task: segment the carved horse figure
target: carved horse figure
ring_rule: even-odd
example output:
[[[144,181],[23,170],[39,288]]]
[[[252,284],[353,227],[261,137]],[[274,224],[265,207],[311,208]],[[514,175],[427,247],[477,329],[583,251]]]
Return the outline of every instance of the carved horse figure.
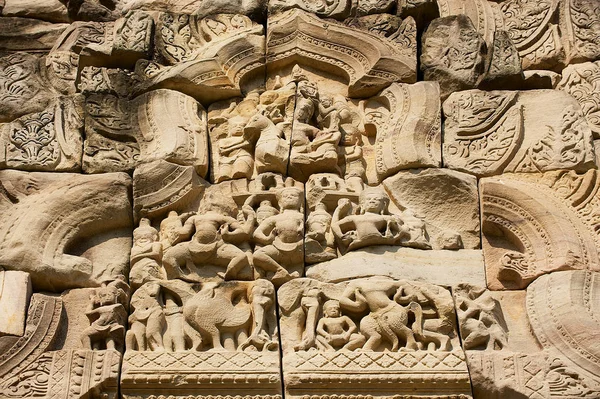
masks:
[[[269,172],[278,172],[284,174],[286,173],[287,165],[289,154],[289,145],[283,136],[283,131],[280,125],[283,123],[277,125],[261,112],[258,112],[249,120],[244,129],[246,134],[251,135],[260,135],[256,143],[255,152],[255,163],[258,173]]]
[[[236,350],[238,346],[245,342],[251,327],[252,319],[252,307],[247,298],[247,286],[224,285],[220,287],[213,282],[205,287],[186,302],[183,308],[184,319],[205,338],[209,338],[213,350],[223,351],[228,350]]]

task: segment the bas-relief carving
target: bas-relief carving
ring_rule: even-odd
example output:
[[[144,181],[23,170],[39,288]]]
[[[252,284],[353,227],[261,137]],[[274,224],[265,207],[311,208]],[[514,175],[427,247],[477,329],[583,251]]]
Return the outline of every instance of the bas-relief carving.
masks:
[[[114,307],[109,304],[114,302],[114,293],[111,288],[116,282],[107,282],[103,287],[94,289],[76,289],[60,296],[35,293],[30,298],[28,308],[21,308],[23,318],[26,319],[25,329],[16,336],[0,336],[0,348],[3,354],[0,358],[0,396],[4,398],[23,398],[28,397],[53,399],[58,398],[117,398],[118,378],[121,354],[114,350],[86,350],[87,338],[93,338],[89,342],[95,345],[106,339],[100,332],[105,330],[102,325],[114,327],[116,323],[126,321],[123,317],[117,322],[114,318]],[[72,305],[79,298],[83,299],[78,304],[80,308],[88,302],[90,307],[99,312],[100,317],[93,323],[77,321],[81,309],[75,310]],[[10,292],[5,290],[0,295],[1,303]],[[119,299],[124,303],[128,302],[126,296]],[[94,329],[97,333],[88,335],[90,329]],[[126,316],[125,308],[122,308],[122,316]],[[120,325],[122,335],[125,328]]]
[[[271,90],[249,93],[245,98],[213,103],[208,110],[208,123],[211,140],[211,155],[212,169],[211,180],[216,183],[226,180],[245,178],[249,179],[258,174],[266,172],[274,172],[283,174],[287,173],[290,149],[291,131],[294,109],[296,86],[293,82],[284,85],[279,81]]]
[[[179,201],[162,208],[169,213],[155,220],[156,227],[150,226],[150,220],[142,219],[133,236],[137,239],[132,250],[132,281],[136,284],[165,275],[169,278],[181,278],[188,281],[221,280],[251,280],[258,277],[266,277],[276,285],[303,274],[304,262],[304,199],[303,186],[293,180],[271,172],[259,174],[255,180],[234,180],[212,185],[206,184],[202,189],[202,199],[198,202]]]
[[[524,288],[538,276],[560,270],[583,269],[598,270],[598,245],[596,209],[598,205],[597,171],[593,169],[581,174],[567,170],[534,174],[507,174],[497,177],[481,179],[480,187],[482,218],[483,248],[487,271],[488,287],[492,289],[513,289]]]
[[[280,394],[279,359],[279,346],[275,308],[275,289],[271,283],[263,279],[250,282],[228,282],[195,284],[185,283],[180,280],[158,280],[145,283],[132,296],[127,345],[121,380],[124,397],[148,397],[149,392],[182,395],[193,393],[208,396],[221,393],[225,389],[230,393],[254,394],[258,397]],[[183,380],[179,377],[183,374],[188,376]]]
[[[542,276],[528,287],[526,291],[495,292],[479,287],[462,284],[453,289],[458,318],[472,381],[474,398],[590,398],[598,395],[599,387],[598,362],[594,358],[597,345],[592,337],[597,334],[598,326],[591,299],[596,295],[597,273],[588,271],[565,271]]]
[[[373,277],[339,284],[323,283],[309,279],[298,279],[287,283],[278,290],[278,297],[283,355],[283,375],[287,395],[293,397],[309,394],[318,396],[329,395],[345,395],[362,391],[364,382],[369,381],[369,394],[378,397],[391,397],[386,385],[391,381],[398,383],[393,390],[396,395],[416,389],[428,398],[443,393],[427,383],[436,373],[445,372],[443,394],[470,397],[470,391],[463,354],[459,347],[452,298],[447,290],[434,285],[380,277]],[[385,380],[377,377],[382,373],[386,374]]]
[[[30,299],[25,288],[10,303],[17,323],[0,322],[0,352],[17,342],[3,359],[14,366],[0,384],[0,397],[116,397],[118,388],[126,398],[282,398],[282,384],[289,397],[392,398],[419,396],[428,398],[597,397],[599,390],[593,307],[595,273],[585,270],[554,273],[558,270],[598,269],[595,210],[597,187],[592,138],[594,115],[594,63],[565,68],[559,88],[576,99],[556,91],[457,93],[447,101],[442,167],[440,96],[449,95],[448,79],[416,83],[417,37],[433,16],[430,1],[269,2],[183,3],[147,0],[104,2],[69,3],[70,18],[95,20],[70,24],[46,57],[17,52],[4,57],[2,85],[11,101],[0,119],[6,167],[34,171],[85,171],[99,176],[3,171],[0,175],[7,211],[1,276],[29,271],[35,292]],[[467,87],[494,89],[554,87],[557,75],[548,71],[521,73],[521,69],[553,68],[596,58],[594,3],[587,1],[436,1],[440,16],[471,21],[463,38],[478,45],[452,59],[460,63],[476,58]],[[569,309],[583,306],[593,309],[581,320],[582,330],[560,321]],[[129,178],[109,171],[133,171],[133,229]],[[39,295],[38,291],[73,288],[59,297]],[[280,377],[278,325],[282,327],[283,373]],[[29,300],[31,314],[46,314],[42,323],[24,315]],[[482,207],[483,252],[479,236],[479,201]],[[278,288],[281,322],[276,321],[275,296]],[[6,290],[0,292],[0,309],[8,303]],[[440,47],[459,35],[441,36]],[[483,178],[478,199],[475,175]],[[35,329],[40,338],[25,342]],[[120,371],[123,345],[127,351]]]
[[[301,66],[307,65],[337,75],[347,82],[347,92],[339,94],[355,97],[365,97],[373,95],[393,82],[415,83],[416,79],[415,48],[401,44],[406,40],[410,43],[416,43],[414,36],[417,32],[398,28],[398,34],[390,37],[341,24],[332,21],[324,26],[319,18],[304,11],[293,9],[272,17],[268,27],[266,42],[266,56],[267,70],[269,74],[275,69],[300,62]],[[406,35],[406,39],[401,38]]]
[[[595,166],[592,134],[580,106],[572,97],[555,90],[525,91],[519,92],[497,91],[488,92],[473,90],[454,93],[444,102],[443,106],[446,119],[444,127],[444,163],[449,167],[482,176],[511,172],[541,172],[567,168],[582,172]]]
[[[132,100],[127,100],[111,94],[92,94],[86,97],[86,119],[85,123],[86,139],[84,143],[83,170],[89,173],[95,173],[111,171],[123,171],[132,169],[139,163],[160,159],[194,167],[199,175],[204,177],[208,170],[207,118],[204,108],[191,97],[173,90],[159,89],[139,96]]]
[[[600,137],[600,62],[591,63],[591,62],[576,64],[567,66],[562,72],[562,78],[556,88],[566,92],[576,99],[579,103],[595,138]]]

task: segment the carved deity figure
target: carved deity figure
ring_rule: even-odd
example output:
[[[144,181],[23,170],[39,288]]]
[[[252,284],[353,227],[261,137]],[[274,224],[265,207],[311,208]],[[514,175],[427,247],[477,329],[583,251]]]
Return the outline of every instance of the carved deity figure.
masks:
[[[296,98],[296,107],[294,113],[294,122],[292,136],[292,147],[290,158],[292,173],[296,175],[299,180],[305,181],[311,173],[326,172],[340,173],[338,165],[338,146],[342,135],[339,130],[339,119],[331,98],[325,96],[325,101],[320,100],[317,85],[304,79],[298,82],[298,94]]]
[[[360,322],[360,332],[368,339],[363,347],[364,350],[373,351],[380,349],[381,345],[388,344],[391,351],[398,351],[402,345],[409,350],[419,350],[414,334],[421,334],[423,312],[421,306],[414,300],[409,302],[407,306],[400,305],[398,301],[402,299],[403,291],[402,282],[385,279],[372,279],[359,284],[349,284],[339,300],[342,308],[355,312],[369,312]],[[415,320],[413,324],[409,326],[409,316],[412,312]]]
[[[277,200],[280,210],[278,214],[267,218],[257,227],[254,233],[254,240],[262,246],[253,253],[254,266],[265,272],[275,273],[270,280],[277,286],[295,277],[299,277],[304,263],[304,215],[301,211],[304,198],[300,189],[293,187],[287,187],[277,192]]]
[[[129,277],[131,282],[134,287],[140,286],[146,282],[152,280],[158,280],[166,278],[164,271],[161,266],[163,247],[159,239],[158,231],[150,225],[150,220],[143,217],[140,221],[139,227],[134,230],[133,235],[133,245],[131,251],[130,262],[131,268]]]
[[[305,239],[305,243],[306,261],[310,263],[322,262],[333,259],[337,256],[334,246],[334,238],[331,232],[331,225],[332,217],[327,211],[326,205],[319,201],[308,217],[306,223],[307,231]]]
[[[502,326],[503,319],[502,312],[497,301],[491,295],[487,289],[482,287],[477,287],[467,284],[461,284],[453,289],[455,297],[457,314],[459,319],[461,331],[463,338],[463,345],[465,349],[501,350],[508,345],[506,328]]]
[[[145,350],[160,351],[164,350],[163,339],[163,334],[166,327],[166,323],[161,296],[161,286],[154,282],[150,282],[139,288],[132,296],[130,305],[133,310],[129,317],[129,329],[126,334],[126,346],[128,350],[147,351]]]
[[[367,188],[359,196],[359,214],[352,213],[352,203],[347,199],[341,199],[333,215],[332,230],[338,244],[341,253],[373,245],[402,245],[425,249],[431,248],[427,238],[424,223],[406,210],[403,215],[391,214],[388,209],[390,199],[385,192],[378,188]]]
[[[205,265],[213,265],[225,267],[225,272],[220,274],[224,279],[249,279],[249,261],[246,253],[234,244],[248,240],[255,222],[255,211],[249,206],[244,206],[242,210],[246,219],[242,224],[233,216],[237,216],[237,208],[230,206],[225,196],[212,193],[205,196],[203,204],[200,206],[199,213],[188,218],[179,232],[184,241],[166,250],[163,259],[163,264],[170,278],[190,278],[189,262],[195,267],[201,267]]]
[[[346,350],[354,350],[362,347],[365,343],[365,338],[362,334],[357,333],[358,329],[355,323],[347,316],[341,314],[340,305],[339,301],[335,300],[329,300],[323,304],[323,311],[324,317],[320,319],[316,328],[317,335],[316,339],[318,348],[325,351]]]
[[[125,331],[124,325],[127,319],[127,312],[124,306],[127,303],[129,286],[124,282],[124,276],[119,276],[120,278],[110,282],[105,282],[90,295],[90,303],[85,313],[90,322],[90,326],[83,330],[81,338],[84,348],[93,350],[114,349],[121,351],[124,339]]]

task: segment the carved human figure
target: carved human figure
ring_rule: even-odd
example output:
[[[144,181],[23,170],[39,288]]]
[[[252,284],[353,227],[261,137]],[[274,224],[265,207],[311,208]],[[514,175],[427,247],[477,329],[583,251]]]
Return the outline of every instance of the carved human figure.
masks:
[[[159,235],[157,230],[151,226],[150,220],[146,218],[142,218],[138,228],[134,229],[133,234],[133,245],[131,250],[130,263],[131,268],[129,276],[131,282],[134,287],[138,287],[150,280],[158,280],[166,278],[164,270],[161,266],[163,251],[161,242],[159,242]]]
[[[362,347],[365,343],[365,338],[362,334],[357,333],[358,329],[355,323],[347,316],[341,314],[340,305],[339,301],[335,300],[329,300],[323,304],[323,312],[324,316],[320,319],[316,328],[317,335],[316,340],[318,348],[325,351],[346,350],[354,350]]]
[[[222,195],[213,193],[206,195],[197,215],[188,218],[178,234],[184,237],[191,237],[190,241],[182,242],[164,252],[163,263],[169,278],[185,278],[189,274],[184,271],[188,266],[188,262],[192,262],[197,268],[203,265],[214,265],[226,267],[225,273],[219,274],[225,279],[248,279],[244,269],[249,270],[249,261],[246,253],[232,242],[239,242],[248,241],[255,222],[255,212],[250,206],[245,205],[242,210],[247,219],[245,223],[241,223],[233,217],[237,215],[237,210],[228,205],[227,199]]]
[[[303,295],[300,303],[305,315],[305,330],[303,338],[301,342],[294,346],[294,350],[297,351],[306,350],[315,346],[316,346],[316,331],[321,303],[322,291],[317,287],[309,287]]]
[[[128,350],[149,351],[160,351],[164,350],[163,339],[163,334],[166,327],[166,321],[163,309],[164,304],[161,297],[161,287],[158,283],[150,282],[145,284],[135,291],[131,299],[130,305],[134,310],[129,317],[129,329],[126,334],[126,346]]]
[[[240,349],[243,350],[252,346],[256,349],[265,351],[272,350],[277,350],[278,346],[277,342],[269,332],[275,330],[277,324],[275,312],[273,308],[274,304],[275,291],[273,285],[266,280],[255,280],[249,291],[249,300],[252,306],[253,329],[247,340],[240,345]]]
[[[324,105],[320,102],[317,85],[304,79],[298,82],[298,92],[294,114],[294,122],[292,136],[292,148],[290,158],[291,165],[296,172],[294,172],[300,180],[306,180],[310,174],[317,172],[331,172],[339,174],[338,161],[338,147],[341,137],[339,129],[339,118],[331,99],[326,97]]]
[[[459,319],[461,332],[463,339],[463,348],[470,349],[500,350],[507,346],[508,342],[507,337],[507,332],[501,323],[503,322],[502,312],[497,301],[491,295],[487,289],[483,287],[478,287],[467,284],[461,284],[453,289],[455,297],[457,313]]]
[[[90,326],[82,331],[81,338],[84,348],[96,350],[111,349],[122,350],[125,332],[124,325],[127,319],[127,312],[124,306],[128,298],[127,292],[129,288],[124,281],[124,276],[119,276],[119,279],[109,282],[105,282],[90,295],[90,303],[85,313],[90,322]]]
[[[182,241],[185,237],[181,232],[183,225],[183,221],[196,213],[193,212],[184,213],[180,215],[175,211],[169,211],[167,218],[163,219],[160,224],[160,237],[163,252]]]
[[[299,277],[304,263],[304,216],[301,211],[304,200],[301,189],[293,187],[287,187],[277,192],[277,200],[280,210],[279,214],[265,219],[257,228],[254,233],[255,242],[264,246],[255,251],[253,256],[254,266],[265,272],[273,272],[272,282],[277,286],[295,277]]]
[[[244,129],[250,118],[238,114],[228,119],[225,126],[226,132],[225,136],[218,140],[219,160],[219,173],[221,177],[218,181],[229,179],[246,178],[251,178],[254,168],[254,158],[252,151],[258,137],[254,129]],[[252,102],[255,108],[256,103]]]
[[[307,231],[305,241],[306,261],[312,263],[326,261],[335,258],[337,254],[334,248],[334,238],[331,232],[331,225],[332,217],[327,211],[326,205],[320,201],[315,207],[308,217],[306,223]]]
[[[361,192],[359,199],[359,214],[352,214],[352,203],[346,199],[341,199],[333,215],[332,230],[341,253],[373,245],[403,245],[420,248],[431,248],[425,233],[425,227],[423,222],[410,214],[402,215],[391,214],[388,209],[389,198],[385,192],[378,188],[368,188]]]
[[[342,308],[355,312],[370,312],[360,320],[360,332],[368,338],[363,347],[364,350],[373,351],[378,350],[385,341],[389,342],[391,351],[399,351],[402,339],[404,348],[417,351],[418,347],[414,334],[420,334],[422,310],[418,303],[414,301],[409,302],[408,306],[404,307],[397,302],[398,296],[402,295],[402,283],[382,278],[363,281],[358,284],[352,283],[348,285],[339,301]],[[409,313],[413,314],[415,318],[413,325],[409,327]]]

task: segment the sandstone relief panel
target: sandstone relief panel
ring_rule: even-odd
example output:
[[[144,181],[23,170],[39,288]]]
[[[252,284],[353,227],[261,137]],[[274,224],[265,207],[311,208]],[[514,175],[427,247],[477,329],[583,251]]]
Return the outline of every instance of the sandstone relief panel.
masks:
[[[600,148],[600,9],[597,0],[221,0],[217,1],[135,0],[0,0],[0,209],[0,399],[297,399],[594,399],[600,397],[598,287],[600,268],[598,152]]]
[[[471,397],[463,352],[459,347],[453,303],[449,291],[435,285],[378,277],[334,284],[323,283],[310,279],[299,279],[286,283],[278,292],[283,359],[283,375],[287,397],[364,394],[387,398],[417,390],[430,398],[442,393],[456,397]],[[443,373],[444,384],[440,390],[428,382]],[[395,384],[391,391],[390,383]]]

